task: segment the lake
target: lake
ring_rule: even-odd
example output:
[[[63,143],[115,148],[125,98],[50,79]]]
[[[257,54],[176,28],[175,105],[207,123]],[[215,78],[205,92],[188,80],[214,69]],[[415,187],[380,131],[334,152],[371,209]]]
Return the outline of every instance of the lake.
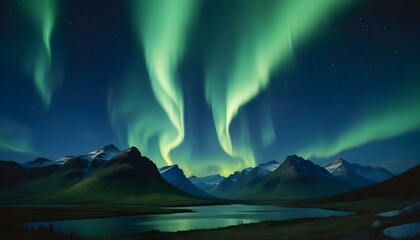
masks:
[[[126,236],[144,233],[151,230],[168,231],[180,231],[196,229],[208,229],[248,223],[256,223],[265,221],[295,219],[295,218],[318,217],[345,216],[354,214],[353,212],[329,210],[314,208],[293,208],[271,205],[237,205],[202,206],[190,207],[183,207],[179,209],[190,209],[195,212],[152,215],[126,216],[90,219],[41,222],[34,222],[23,224],[32,229],[36,229],[41,226],[47,229],[51,223],[55,231],[67,233],[73,232],[79,235],[91,237]]]

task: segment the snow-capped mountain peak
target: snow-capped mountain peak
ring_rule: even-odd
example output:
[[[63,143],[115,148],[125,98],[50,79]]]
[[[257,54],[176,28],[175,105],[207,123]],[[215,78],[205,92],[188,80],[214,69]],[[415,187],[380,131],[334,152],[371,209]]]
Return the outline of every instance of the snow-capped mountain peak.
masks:
[[[262,163],[255,167],[250,173],[251,175],[252,173],[252,179],[249,179],[249,181],[256,181],[267,175],[277,169],[280,165],[281,164],[276,161],[273,160],[265,163]]]
[[[344,174],[352,173],[369,180],[375,182],[381,182],[386,180],[394,176],[393,174],[386,169],[381,167],[363,166],[359,164],[354,163],[350,163],[343,159],[340,158],[330,163],[325,166],[325,169],[335,176],[341,176]]]
[[[109,144],[97,150],[90,152],[88,154],[84,155],[81,156],[83,156],[89,160],[101,158],[99,159],[103,160],[107,160],[120,153],[121,151],[112,144]]]
[[[44,158],[40,157],[36,159],[22,164],[23,167],[29,169],[27,168],[43,167],[51,165],[57,164],[57,163],[51,160]]]
[[[167,172],[174,171],[182,171],[176,163],[175,165],[165,166],[161,168],[159,168],[160,175],[161,174],[163,174]]]
[[[59,164],[63,164],[69,160],[75,157],[79,157],[90,162],[94,159],[101,161],[106,161],[117,155],[122,152],[120,150],[112,144],[109,144],[97,150],[89,152],[89,153],[83,155],[75,156],[68,156],[61,158],[55,161]]]
[[[339,175],[344,171],[345,171],[350,168],[351,170],[352,168],[352,167],[350,163],[345,160],[341,158],[335,160],[327,165],[326,164],[325,169],[335,176]]]
[[[287,175],[294,175],[307,176],[316,177],[329,178],[333,178],[333,177],[327,170],[320,166],[315,164],[309,160],[305,160],[305,159],[299,156],[295,155],[291,155],[286,158],[286,159],[279,167],[276,171],[277,172]]]
[[[264,163],[259,164],[256,168],[270,172],[272,172],[277,169],[280,165],[280,163],[274,160]]]

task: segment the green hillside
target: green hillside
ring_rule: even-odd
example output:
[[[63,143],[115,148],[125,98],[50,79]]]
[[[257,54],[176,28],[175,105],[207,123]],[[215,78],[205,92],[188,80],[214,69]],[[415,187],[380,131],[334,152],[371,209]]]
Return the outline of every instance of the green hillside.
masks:
[[[0,192],[0,202],[4,204],[19,204],[23,203],[28,204],[102,204],[107,205],[111,204],[132,205],[165,206],[197,205],[198,204],[210,203],[210,201],[198,199],[176,188],[167,182],[161,177],[155,164],[146,157],[142,156],[138,149],[132,147],[112,158],[92,173],[86,174],[86,170],[88,166],[85,160],[78,158],[71,159],[58,169],[56,172],[49,176],[22,183],[13,188],[6,189]]]

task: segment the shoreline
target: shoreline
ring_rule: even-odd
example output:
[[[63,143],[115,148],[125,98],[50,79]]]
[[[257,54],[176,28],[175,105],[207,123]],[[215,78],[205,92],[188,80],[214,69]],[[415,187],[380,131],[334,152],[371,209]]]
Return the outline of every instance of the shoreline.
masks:
[[[352,211],[356,214],[348,216],[337,216],[321,218],[299,218],[284,220],[242,224],[210,229],[201,229],[172,232],[163,232],[155,230],[127,237],[116,237],[115,239],[197,239],[211,239],[217,236],[224,236],[218,239],[233,239],[239,231],[243,239],[257,239],[268,237],[268,233],[278,236],[292,236],[296,239],[306,239],[312,236],[308,233],[321,233],[319,239],[328,239],[340,236],[357,236],[361,234],[368,234],[372,236],[381,236],[381,231],[371,228],[371,223],[379,218],[375,214],[382,211],[394,210],[417,200],[413,199],[389,199],[380,198],[361,201],[314,203],[307,201],[227,201],[222,205],[237,204],[262,205],[280,205],[286,207],[309,208],[319,208],[331,210]],[[45,234],[46,229],[28,230],[22,223],[75,220],[126,216],[168,214],[187,212],[194,212],[187,207],[174,209],[168,206],[162,207],[136,206],[118,206],[110,207],[104,205],[100,206],[84,205],[85,206],[60,208],[52,207],[0,207],[0,212],[4,217],[0,219],[1,230],[13,237],[18,237],[22,234],[34,235]],[[418,216],[410,216],[408,220],[401,217],[382,219],[387,227],[395,223],[410,220],[418,220]],[[93,239],[87,237],[79,236],[79,239]],[[51,236],[58,236],[56,232],[52,231]],[[366,211],[374,205],[374,210]],[[330,229],[340,229],[331,233]],[[104,237],[94,239],[110,239]],[[220,205],[213,204],[204,206]]]

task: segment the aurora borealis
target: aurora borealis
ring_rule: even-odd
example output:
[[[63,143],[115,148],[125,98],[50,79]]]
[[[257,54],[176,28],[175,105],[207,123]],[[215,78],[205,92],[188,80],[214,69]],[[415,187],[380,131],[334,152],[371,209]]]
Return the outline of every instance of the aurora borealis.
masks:
[[[420,128],[420,113],[418,104],[420,100],[419,96],[410,96],[407,94],[405,101],[401,100],[390,104],[385,104],[384,109],[377,112],[372,109],[375,114],[358,120],[356,124],[343,133],[337,138],[327,143],[321,142],[323,141],[318,142],[305,151],[301,152],[302,155],[306,157],[328,157],[336,155],[344,150],[354,148],[374,141],[386,139],[394,137]]]
[[[53,92],[56,84],[59,80],[54,72],[52,68],[53,62],[53,52],[51,40],[54,27],[57,15],[57,6],[60,1],[52,0],[43,0],[39,1],[29,1],[24,4],[29,17],[27,25],[34,24],[34,28],[38,31],[37,36],[32,36],[33,40],[31,38],[31,54],[35,55],[31,56],[28,61],[30,66],[31,69],[32,67],[34,84],[46,106],[50,105]]]
[[[420,162],[420,75],[419,66],[420,16],[417,4],[413,1],[266,0],[262,1],[148,0],[109,1],[100,7],[85,1],[33,0],[18,1],[9,0],[1,2],[0,135],[0,159],[26,161],[39,156],[56,159],[66,155],[81,154],[111,143],[123,149],[134,145],[160,166],[178,164],[186,173],[201,176],[217,173],[225,174],[274,159],[280,161],[290,154],[299,154],[321,165],[335,158],[342,157],[356,163],[384,165],[391,170],[401,171]]]
[[[189,24],[195,11],[195,5],[199,2],[194,0],[176,1],[133,1],[133,11],[134,25],[138,26],[138,31],[143,44],[146,62],[149,73],[149,77],[154,95],[157,101],[165,112],[170,123],[175,128],[175,132],[171,129],[159,129],[159,147],[163,158],[168,165],[174,164],[169,155],[171,150],[179,146],[182,142],[184,138],[184,106],[183,93],[179,83],[176,70],[178,62],[182,60],[183,50],[186,40],[186,36]],[[136,142],[129,142],[129,144],[135,144]],[[141,123],[142,119],[136,120]],[[143,131],[138,134],[142,135]],[[145,126],[149,128],[153,126]]]
[[[230,133],[230,125],[233,119],[238,113],[239,109],[254,98],[268,86],[272,69],[281,68],[283,64],[292,54],[292,46],[302,38],[306,37],[310,32],[315,30],[319,21],[333,12],[341,5],[346,4],[347,1],[323,0],[319,1],[275,1],[270,4],[263,4],[251,1],[241,5],[241,9],[238,14],[239,26],[235,26],[238,30],[237,36],[231,36],[235,39],[227,49],[222,47],[215,50],[215,56],[210,57],[205,86],[207,100],[212,109],[216,130],[220,144],[224,151],[231,156],[239,158],[245,161],[245,166],[255,165],[255,158],[246,136],[242,134],[239,138],[243,140],[239,145],[234,147]],[[234,49],[227,60],[221,61],[218,57],[223,53],[217,51],[229,51],[228,49]],[[265,127],[270,129],[264,131],[273,131],[269,121]],[[248,126],[244,126],[241,132],[247,132]]]

